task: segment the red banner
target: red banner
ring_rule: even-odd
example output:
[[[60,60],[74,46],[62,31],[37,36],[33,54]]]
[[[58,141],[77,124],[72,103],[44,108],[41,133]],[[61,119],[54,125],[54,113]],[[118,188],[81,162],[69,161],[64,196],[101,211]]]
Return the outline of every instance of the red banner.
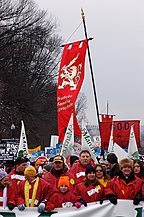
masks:
[[[115,115],[111,115],[103,114],[101,116],[102,122],[112,122],[113,120],[113,116]]]
[[[71,114],[74,110],[74,107],[76,99],[81,87],[84,77],[84,68],[86,51],[88,43],[88,40],[82,40],[84,41],[80,41],[65,45],[60,66],[58,81],[57,96],[58,121],[58,132],[60,141],[62,142],[64,137],[65,131],[67,127]],[[78,130],[76,125],[74,125],[74,129]]]
[[[129,140],[131,125],[135,126],[134,127],[134,131],[136,139],[138,149],[140,146],[141,148],[140,143],[140,121],[138,120],[124,120],[122,121],[113,121],[114,130],[113,133],[113,141],[119,145],[123,148],[126,149],[128,148]],[[100,127],[101,125],[101,146],[102,150],[108,149],[109,141],[111,132],[111,128],[112,122],[101,122]]]
[[[74,134],[79,137],[81,138],[81,134],[82,134],[79,126],[78,123],[75,110],[74,111],[73,115],[74,113]]]
[[[101,149],[103,150],[107,150],[108,148],[110,138],[111,132],[112,120],[110,119],[108,119],[108,117],[105,119],[102,117],[102,121],[103,119],[104,121],[100,122],[100,127],[101,141]],[[105,121],[107,120],[108,120],[110,121]]]

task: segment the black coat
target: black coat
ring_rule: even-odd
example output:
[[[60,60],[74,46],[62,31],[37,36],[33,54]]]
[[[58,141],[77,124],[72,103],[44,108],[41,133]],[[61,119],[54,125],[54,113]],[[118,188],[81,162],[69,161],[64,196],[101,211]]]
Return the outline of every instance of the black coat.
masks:
[[[117,162],[110,170],[110,177],[111,179],[115,177],[113,176],[119,176],[120,170],[119,165]]]

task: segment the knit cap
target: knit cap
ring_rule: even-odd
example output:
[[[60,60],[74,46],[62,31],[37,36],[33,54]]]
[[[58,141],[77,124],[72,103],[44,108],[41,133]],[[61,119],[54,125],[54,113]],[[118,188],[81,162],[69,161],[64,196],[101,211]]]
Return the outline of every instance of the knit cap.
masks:
[[[80,157],[73,155],[71,156],[70,157],[70,165],[72,166],[75,161],[80,159],[78,158]]]
[[[44,162],[43,162],[39,159],[38,159],[35,164],[36,166],[44,164]]]
[[[0,169],[0,181],[7,176],[8,176],[8,175],[4,169]]]
[[[29,166],[25,169],[24,174],[24,175],[28,177],[32,176],[36,176],[36,170],[33,166]]]
[[[94,174],[96,172],[94,167],[90,165],[89,164],[86,168],[85,174],[87,175],[88,174],[93,172]]]
[[[65,185],[69,187],[70,187],[70,183],[69,178],[68,176],[62,176],[59,178],[58,185],[58,189],[61,185]]]
[[[107,161],[111,164],[118,163],[118,159],[116,155],[114,154],[116,153],[109,153],[107,156]]]
[[[28,158],[20,157],[18,157],[15,161],[15,165],[20,165],[20,164],[28,162],[30,160]]]
[[[51,169],[53,165],[53,162],[49,162],[49,163],[43,166],[43,169],[47,170],[49,172]]]

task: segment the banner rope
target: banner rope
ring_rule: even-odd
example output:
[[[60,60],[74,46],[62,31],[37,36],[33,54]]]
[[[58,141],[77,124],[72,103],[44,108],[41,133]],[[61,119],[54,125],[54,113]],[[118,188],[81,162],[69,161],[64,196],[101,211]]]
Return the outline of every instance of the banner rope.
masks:
[[[72,37],[82,24],[82,21],[73,32],[69,37],[66,42],[67,43],[70,39]]]

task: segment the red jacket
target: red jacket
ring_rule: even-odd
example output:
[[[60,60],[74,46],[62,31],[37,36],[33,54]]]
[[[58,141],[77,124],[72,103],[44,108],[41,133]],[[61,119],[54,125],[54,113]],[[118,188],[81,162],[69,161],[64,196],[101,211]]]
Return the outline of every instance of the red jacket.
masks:
[[[141,192],[142,194],[142,185],[143,181],[137,177],[135,176],[133,180],[131,180],[127,185],[125,181],[118,176],[116,176],[109,182],[108,183],[105,189],[105,196],[107,196],[109,194],[114,194],[116,195],[118,199],[126,199],[133,200],[138,193]]]
[[[91,184],[87,187],[84,183],[85,182],[83,182],[79,183],[78,185],[76,185],[74,193],[75,193],[75,195],[79,196],[87,202],[87,203],[92,202],[98,201],[102,199],[103,199],[104,193],[104,189],[103,185],[99,184],[100,185],[95,186]]]
[[[83,167],[80,162],[79,160],[78,162],[73,164],[73,165],[69,170],[70,173],[73,174],[75,181],[75,185],[76,185],[82,182],[85,178],[85,173],[86,167]]]
[[[81,198],[75,195],[69,190],[65,193],[63,193],[59,190],[57,191],[51,196],[49,201],[46,206],[46,208],[48,211],[53,209],[56,208],[67,207],[71,206],[69,207],[73,206],[74,203],[78,201],[78,199],[79,199]]]
[[[35,206],[38,206],[42,201],[46,199],[47,200],[49,200],[50,196],[53,192],[53,187],[51,185],[41,178],[39,178],[38,188],[37,191],[35,201]],[[25,204],[25,196],[24,192],[25,182],[27,181],[23,181],[19,184],[18,191],[18,205],[23,204]],[[36,180],[35,181],[31,183],[31,187],[29,191],[29,199],[32,199],[32,195],[34,187],[35,182]]]
[[[15,195],[13,189],[13,188],[10,184],[7,188],[7,204],[9,203],[13,203],[16,207]],[[0,189],[0,206],[3,206],[3,189]]]
[[[56,177],[50,172],[46,173],[46,175],[44,176],[44,180],[51,184],[53,186],[54,190],[57,190],[58,188],[58,182],[60,177]],[[68,176],[70,180],[70,190],[73,190],[75,185],[75,183],[74,176],[68,171],[62,175],[67,176]]]
[[[18,186],[20,183],[21,182],[24,180],[25,180],[25,179],[24,175],[21,175],[17,174],[15,169],[12,169],[12,170],[9,174],[10,181],[12,185],[15,196],[15,200],[16,202],[14,203],[17,203],[18,197]]]

